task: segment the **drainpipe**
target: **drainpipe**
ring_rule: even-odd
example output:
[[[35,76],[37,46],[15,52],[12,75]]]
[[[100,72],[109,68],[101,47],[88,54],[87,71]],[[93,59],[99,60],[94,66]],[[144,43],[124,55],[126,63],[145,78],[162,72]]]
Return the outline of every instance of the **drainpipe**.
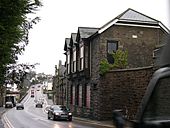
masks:
[[[90,73],[89,74],[91,78],[91,59],[92,61],[91,56],[91,40],[90,42],[90,46],[89,44],[90,48],[90,51],[89,49],[90,55],[89,59],[90,63],[89,65],[90,65],[89,69],[90,67]]]

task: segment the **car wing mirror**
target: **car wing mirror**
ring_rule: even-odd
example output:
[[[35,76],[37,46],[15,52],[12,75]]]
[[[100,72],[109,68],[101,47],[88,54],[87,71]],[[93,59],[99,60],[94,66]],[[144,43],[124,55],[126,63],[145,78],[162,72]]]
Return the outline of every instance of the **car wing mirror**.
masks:
[[[129,121],[129,122],[128,126],[134,128],[166,128],[161,126],[164,126],[160,123],[152,122],[141,122]],[[126,121],[122,114],[121,115],[121,111],[119,110],[114,110],[113,113],[113,122],[116,127],[117,128],[125,128],[126,126]]]
[[[113,121],[116,127],[117,128],[123,128],[125,125],[125,120],[122,115],[122,110],[114,110],[113,113]]]

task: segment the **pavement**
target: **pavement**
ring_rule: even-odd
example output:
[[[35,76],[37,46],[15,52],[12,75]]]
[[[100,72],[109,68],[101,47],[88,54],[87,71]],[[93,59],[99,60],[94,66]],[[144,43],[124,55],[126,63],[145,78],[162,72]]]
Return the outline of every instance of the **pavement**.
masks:
[[[113,121],[101,121],[91,120],[87,118],[73,117],[73,120],[76,121],[80,121],[81,122],[82,121],[84,123],[92,124],[102,127],[112,128],[116,128],[113,123]]]

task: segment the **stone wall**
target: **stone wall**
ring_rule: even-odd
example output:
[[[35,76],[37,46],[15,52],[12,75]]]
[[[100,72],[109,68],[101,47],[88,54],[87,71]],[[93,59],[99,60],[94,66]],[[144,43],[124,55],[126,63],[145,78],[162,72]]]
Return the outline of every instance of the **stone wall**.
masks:
[[[112,26],[100,35],[100,41],[98,42],[100,54],[100,58],[104,57],[105,58],[106,58],[107,52],[107,41],[110,40],[114,40],[118,41],[118,49],[127,50],[128,52],[128,67],[131,68],[142,67],[149,66],[153,65],[153,50],[158,46],[159,46],[164,43],[163,40],[164,42],[163,38],[165,38],[165,33],[159,29],[153,28],[139,27],[119,26]]]
[[[106,111],[101,111],[105,105],[105,100],[107,103],[112,100],[120,100],[124,102],[125,98],[120,98],[120,93],[113,91],[122,89],[126,90],[122,93],[124,97],[128,96],[127,92],[135,93],[133,97],[132,96],[128,99],[126,99],[129,103],[134,102],[138,105],[138,101],[134,101],[132,98],[136,96],[135,90],[139,96],[143,95],[143,91],[147,85],[152,73],[148,73],[152,71],[147,69],[148,75],[144,75],[142,70],[141,75],[133,76],[133,72],[128,74],[131,69],[132,68],[145,67],[152,66],[154,62],[153,59],[153,50],[158,46],[163,43],[163,39],[166,34],[162,30],[155,28],[138,27],[120,26],[112,26],[99,35],[94,36],[91,40],[90,44],[91,48],[91,61],[90,59],[91,64],[90,68],[91,92],[91,107],[94,118],[100,120],[101,118],[105,118],[102,114],[106,115],[106,118],[110,118],[112,116],[108,114],[111,113],[114,103],[110,106],[105,107]],[[124,50],[128,51],[128,69],[129,67],[128,73],[121,73],[124,71],[121,71],[118,73],[109,73],[103,78],[100,77],[99,67],[101,60],[107,58],[107,40],[114,40],[118,41],[118,48]],[[128,110],[130,117],[133,117],[136,110],[136,107],[132,110]],[[110,87],[111,82],[119,82],[115,83],[117,86]],[[113,93],[117,94],[114,97],[109,94],[113,94]],[[122,105],[118,105],[116,109],[122,107]],[[120,87],[120,82],[125,85]],[[132,89],[135,83],[136,88]],[[108,76],[108,80],[103,79]],[[125,108],[130,106],[123,105]],[[112,75],[109,79],[108,75]],[[128,88],[125,87],[128,86]]]
[[[134,119],[135,116],[139,105],[145,92],[147,86],[150,80],[153,73],[153,68],[151,67],[147,67],[145,68],[140,68],[124,70],[116,70],[108,72],[108,73],[103,76],[101,76],[100,82],[94,91],[93,94],[97,96],[99,100],[94,101],[94,105],[96,104],[98,106],[94,106],[94,110],[95,110],[94,115],[96,115],[95,119],[102,120],[112,119],[112,113],[114,109],[122,109],[123,111],[123,115],[127,117],[129,119]]]

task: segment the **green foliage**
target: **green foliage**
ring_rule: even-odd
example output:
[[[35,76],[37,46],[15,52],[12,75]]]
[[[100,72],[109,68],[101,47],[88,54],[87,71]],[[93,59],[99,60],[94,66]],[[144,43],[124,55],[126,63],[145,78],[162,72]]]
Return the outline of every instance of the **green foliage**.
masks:
[[[104,59],[100,62],[99,71],[100,69],[100,74],[103,75],[108,71],[110,70],[110,65],[106,59]]]
[[[15,64],[18,58],[17,56],[21,54],[25,49],[25,48],[29,41],[28,37],[29,31],[32,27],[34,23],[35,25],[40,19],[37,17],[36,17],[32,19],[28,19],[27,16],[28,14],[35,13],[40,6],[42,6],[40,1],[38,0],[0,0],[0,86],[3,85],[6,80],[6,76],[8,75],[8,70],[14,70],[6,66],[11,64]]]
[[[126,68],[126,67],[128,64],[127,60],[128,56],[128,52],[127,51],[123,51],[119,49],[116,51],[117,52],[112,54],[114,59],[114,64],[112,66],[113,70],[115,68],[121,68],[119,69],[125,68]]]
[[[22,88],[22,84],[24,80],[25,78],[26,80],[27,75],[30,74],[30,71],[35,68],[36,64],[32,65],[24,64],[10,64],[12,65],[8,65],[7,68],[6,74],[5,76],[5,80],[4,84],[14,84],[14,83],[19,87],[17,88]]]
[[[110,70],[115,69],[122,69],[127,67],[128,63],[127,59],[128,57],[128,52],[126,51],[118,50],[114,53],[112,53],[113,59],[114,57],[114,62],[113,64],[109,64],[109,62],[105,59],[101,60],[99,68],[100,74],[103,75]]]
[[[33,27],[31,26],[39,20],[37,17],[29,21],[27,17],[26,16],[27,14],[34,13],[39,5],[40,6],[42,5],[35,1],[25,0],[1,0],[0,3],[0,56],[3,58],[0,58],[0,64],[8,64],[15,63],[15,62],[17,59],[17,55],[23,53],[21,52],[25,50],[25,47],[28,43],[29,42],[28,37],[29,29]]]

